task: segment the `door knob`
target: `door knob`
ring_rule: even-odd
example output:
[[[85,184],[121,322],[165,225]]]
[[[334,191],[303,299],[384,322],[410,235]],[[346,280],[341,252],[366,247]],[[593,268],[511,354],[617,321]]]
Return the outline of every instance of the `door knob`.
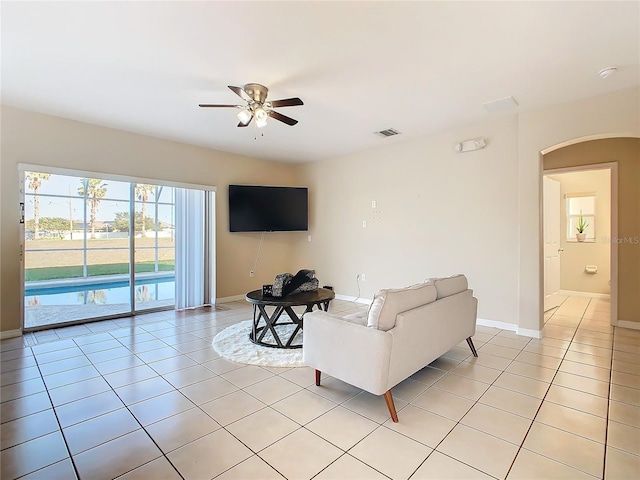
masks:
[[[562,252],[565,250],[562,248],[558,248],[558,252]]]

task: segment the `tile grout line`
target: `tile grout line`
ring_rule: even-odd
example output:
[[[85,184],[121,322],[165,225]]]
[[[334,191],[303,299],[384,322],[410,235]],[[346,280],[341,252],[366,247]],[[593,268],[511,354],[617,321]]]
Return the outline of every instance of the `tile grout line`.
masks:
[[[195,403],[190,399],[183,394],[179,389],[169,382],[167,382],[171,384],[175,391],[177,391],[182,395],[189,401],[194,404],[194,408],[196,408],[220,425],[220,429],[225,431],[232,436],[239,442],[243,445],[250,451],[252,452],[252,455],[256,455],[257,456],[273,469],[284,477],[274,466],[267,462],[264,458],[260,457],[258,452],[256,452],[230,431],[228,430],[226,426],[220,424],[205,411],[200,407],[202,406]],[[147,430],[145,426],[143,426],[134,414],[130,411],[129,406],[125,404],[125,406],[140,425],[141,427],[145,432],[151,439],[158,448],[159,450],[166,459],[176,471],[180,477],[184,479],[184,478],[175,465],[171,461],[168,456],[169,455],[167,454],[172,452],[165,453],[159,446]],[[262,403],[265,406],[258,411],[260,411],[269,408],[279,413],[281,413],[271,407],[271,405],[266,404],[261,400],[247,392],[246,393]],[[185,444],[171,451],[174,451],[184,447],[210,434],[206,434]],[[152,367],[146,362],[144,360],[140,359],[140,360],[144,362],[142,363],[147,366],[156,372],[158,376],[164,379],[163,375],[159,373]],[[227,469],[222,472],[218,474],[221,475],[225,472],[233,468],[247,460],[246,458],[238,463],[231,466]],[[180,414],[180,412],[175,414],[174,414],[159,420],[157,422],[153,422],[151,425],[167,419],[176,415]],[[272,372],[269,371],[265,369],[265,371],[267,371],[273,375],[274,376],[269,378],[272,378],[277,376],[279,377],[280,375],[276,373]],[[215,371],[211,370],[212,373],[214,373],[216,377],[223,378],[221,374],[216,373]],[[236,391],[243,391],[244,393],[244,388],[241,388],[235,384],[233,385],[239,389]],[[251,415],[252,414],[249,414],[231,423],[234,423],[238,421]],[[217,398],[223,398],[236,392],[233,392],[232,392],[230,393]],[[179,352],[181,354],[176,356],[184,355],[188,357],[188,354],[183,352]],[[156,338],[161,340],[160,338],[155,336],[152,331],[147,333],[149,333]],[[301,428],[305,427],[301,425],[298,426],[300,427],[293,431],[297,431]],[[140,465],[129,471],[133,471],[137,468],[139,468],[143,465]],[[268,445],[265,449],[267,448],[274,443],[282,439],[279,439],[274,442],[273,443]],[[203,366],[201,362],[197,362],[196,365]],[[287,398],[290,396],[295,395],[295,392],[294,394],[288,395],[283,398]],[[291,433],[281,438],[284,438],[294,432],[290,432]],[[300,391],[306,389],[302,386]],[[155,398],[160,395],[155,396],[150,398]],[[117,395],[117,393],[113,388],[115,394]],[[123,475],[127,473],[130,473],[126,471]],[[238,369],[242,368],[242,366],[241,365]],[[174,346],[168,345],[172,348]],[[132,352],[133,355],[137,355],[136,354]],[[210,370],[206,366],[207,370]],[[178,371],[183,369],[179,369],[176,371]],[[196,382],[193,384],[195,384],[200,382]],[[296,423],[293,419],[290,419]],[[181,328],[181,327],[176,326],[176,327]],[[187,333],[191,333],[186,331],[185,331]],[[108,383],[106,379],[104,380]],[[147,398],[146,400],[142,400],[144,401],[148,400]],[[261,451],[264,450],[263,448]],[[117,337],[116,340],[118,340]],[[120,398],[119,395],[118,398]],[[185,367],[188,368],[190,367]],[[255,382],[258,383],[260,382]],[[255,413],[257,412],[252,412]],[[146,462],[149,463],[151,462]]]
[[[418,470],[431,456],[444,441],[455,428],[459,425],[467,426],[461,423],[461,420],[468,414],[470,410],[474,408],[477,403],[478,403],[479,399],[474,401],[473,405],[467,410],[465,412],[459,420],[455,422],[455,425],[447,433],[436,445],[429,454],[416,468],[411,474],[408,478],[410,479]],[[463,462],[459,459],[453,459],[468,466],[493,478],[497,478],[485,472],[476,467]],[[491,337],[491,339],[485,342],[483,346],[487,344],[492,340],[498,336],[500,332],[498,332]],[[444,375],[433,384],[428,387],[432,388],[435,383],[446,376],[452,372],[450,371],[446,371],[448,372]],[[511,359],[510,363],[502,370],[503,373],[510,364],[513,363],[514,359]],[[445,455],[450,458],[454,458],[442,452],[438,451],[438,453]],[[494,384],[497,378],[488,386],[487,390]],[[446,392],[458,396],[460,396],[451,392]],[[501,328],[500,331],[504,331]],[[520,350],[522,352],[524,348]],[[464,362],[464,359],[460,363]],[[486,393],[486,389],[483,394]],[[460,397],[463,398],[468,398],[466,397]],[[501,376],[499,374],[498,378]],[[446,416],[442,418],[447,418]],[[480,399],[483,396],[481,395]],[[483,347],[479,347],[480,349]],[[415,406],[419,408],[421,407]],[[439,387],[434,387],[437,388]],[[482,432],[485,433],[487,432]]]
[[[71,452],[66,438],[63,432],[60,420],[52,399],[50,395],[49,389],[47,385],[44,380],[44,376],[40,367],[40,364],[36,355],[32,350],[35,362],[46,392],[48,397],[51,404],[51,408],[58,424],[59,432],[63,440],[76,477],[79,479],[80,477],[76,463],[74,458]],[[58,462],[53,463],[45,466],[33,472],[29,472],[24,475],[27,475],[33,473],[53,465]]]
[[[167,456],[157,444],[155,441],[148,432],[145,426],[144,427],[141,423],[129,408],[129,405],[125,404],[123,400],[122,399],[111,385],[106,379],[103,373],[98,371],[99,375],[91,378],[101,378],[108,384],[111,389],[122,403],[123,407],[124,407],[129,411],[141,428],[150,438],[153,442],[158,448],[158,449],[167,460],[181,477],[184,478],[177,469]],[[45,382],[44,386],[51,403],[53,411],[56,416],[57,422],[58,422],[59,430],[62,435],[66,445],[70,460],[73,462],[75,472],[79,479],[78,471],[69,448],[65,437],[56,411],[49,393],[49,389]],[[162,375],[149,366],[148,362],[145,361],[139,358],[136,353],[132,351],[125,345],[121,342],[120,341],[119,337],[116,337],[110,334],[110,332],[106,331],[104,332],[94,332],[88,335],[95,334],[104,333],[108,334],[111,338],[115,340],[119,343],[125,348],[130,351],[130,354],[140,359],[143,363],[143,365],[148,366],[156,373],[158,377],[164,378]],[[71,338],[60,338],[57,340],[69,340],[74,343],[75,346],[79,348],[82,353],[81,357],[82,356],[87,359],[87,360],[95,369],[96,362],[95,362],[90,359],[81,347],[81,346],[76,343],[74,338],[73,337]],[[224,426],[220,425],[221,429],[223,429],[233,436],[240,442],[248,448],[254,455],[259,456],[257,451],[255,452],[243,442],[234,435]],[[196,404],[187,397],[185,397],[188,400],[194,405],[194,408],[197,408],[205,414],[211,418],[209,414],[203,410],[202,409],[200,405]],[[124,475],[151,462],[156,459],[152,459],[150,462],[146,462],[145,464],[136,466],[135,468],[126,472],[122,473],[122,475]],[[122,437],[127,434],[124,434],[112,439],[106,441],[94,447],[91,448],[95,448],[101,445],[103,445],[111,441]],[[266,404],[256,397],[253,398],[255,398],[259,401],[265,405],[265,406],[262,410],[265,408],[270,408],[275,411],[277,412],[277,410],[273,409],[271,406]],[[44,375],[43,375],[41,370],[39,369],[38,369],[40,376],[44,384]],[[276,468],[272,466],[261,457],[259,457],[272,468],[280,473]],[[264,369],[273,375],[274,377],[276,376],[280,376],[280,374],[273,372]],[[171,384],[174,390],[180,392],[183,396],[185,395],[181,392],[175,386]],[[212,373],[214,373],[216,377],[221,377],[222,379],[222,375],[212,371]],[[159,396],[163,394],[160,394],[141,401],[145,401]],[[307,387],[301,387],[300,385],[301,390],[299,391],[305,390],[309,391]],[[144,330],[148,333],[155,337],[155,336],[152,331],[148,331]],[[176,356],[184,355],[188,356],[186,353],[182,352]],[[238,391],[244,391],[244,389],[239,387],[235,385],[238,389]],[[299,430],[301,428],[306,428],[302,425],[298,425],[300,426],[295,431]],[[85,398],[89,398],[92,396],[99,395],[99,393],[98,393],[94,395],[90,395],[89,397],[83,397]],[[174,414],[167,417],[165,418],[169,418],[178,414]],[[294,393],[283,398],[287,398],[292,395],[296,395]],[[197,362],[197,366],[198,365],[202,366],[201,362]],[[340,405],[341,404],[336,404],[332,409]],[[228,468],[232,468],[236,466],[237,466],[237,464],[230,467]],[[52,352],[62,350],[60,349],[58,350],[52,350]],[[191,443],[199,439],[197,439],[187,443]],[[162,339],[158,337],[155,338],[158,339],[162,341]],[[97,417],[93,417],[93,418],[97,418],[103,415],[99,415]],[[167,344],[167,346],[172,347],[174,346]],[[34,355],[34,359],[37,361],[35,354]],[[160,421],[165,420],[163,419],[159,420],[158,419],[158,423]],[[281,439],[279,439],[272,443],[275,443]],[[127,385],[131,385],[138,382],[134,382],[131,384]],[[173,326],[180,328],[179,326],[175,325]],[[117,371],[122,371],[127,369],[121,369],[123,370],[119,370]],[[223,395],[223,396],[218,398],[220,398],[226,396],[227,395]],[[48,466],[42,467],[45,468],[51,465],[46,465]],[[299,423],[297,422],[296,422],[292,419],[295,423]],[[288,382],[289,380],[284,379]],[[157,423],[157,422],[153,422],[154,424]],[[52,343],[50,342],[45,342],[48,343]],[[185,333],[189,333],[191,332],[187,332]],[[84,336],[86,335],[82,335],[80,336]],[[96,342],[94,343],[98,343],[100,342]],[[77,423],[81,423],[83,422],[79,422]],[[202,438],[204,437],[200,437],[198,438]],[[157,457],[155,458],[159,458],[161,457]],[[55,342],[56,340],[52,341]],[[285,437],[288,436],[287,434]],[[222,474],[223,472],[219,473]],[[163,320],[158,320],[161,321]],[[165,343],[167,342],[162,342]],[[32,347],[27,347],[30,348]],[[50,352],[45,352],[48,353]],[[241,368],[243,367],[238,367]],[[111,372],[114,373],[116,372]],[[76,383],[78,382],[73,382]],[[197,383],[199,382],[194,382]],[[71,403],[73,402],[68,402]],[[135,402],[138,403],[140,402]],[[318,434],[313,434],[316,435]],[[182,447],[177,447],[180,448]],[[82,453],[84,452],[79,452]]]
[[[118,398],[122,403],[129,413],[138,424],[148,437],[153,443],[161,454],[161,456],[165,458],[180,477],[180,478],[184,480],[183,476],[178,470],[174,464],[170,460],[154,439],[149,433],[141,422],[130,409],[130,405],[127,405],[121,397],[116,390],[108,381],[101,372],[97,370],[94,362],[87,357],[93,367],[100,373],[100,377],[107,383],[113,392]],[[121,477],[134,470],[150,463],[161,457],[157,457],[141,465],[138,465],[132,469],[122,473],[115,478]],[[131,354],[135,357],[142,361],[143,361],[143,365],[148,366],[147,362],[139,358],[136,353],[135,353],[130,350]],[[109,440],[100,444],[103,445],[111,441],[115,440],[124,436],[128,434],[121,435],[115,438]],[[123,343],[119,341],[119,339],[110,334],[109,334],[119,343],[129,350]],[[164,394],[160,394],[149,398],[155,398]],[[183,396],[182,392],[178,392]],[[157,375],[161,377],[160,373]],[[100,445],[96,445],[98,446],[92,448],[98,447]],[[128,433],[133,433],[132,431]],[[145,399],[144,401],[149,400]],[[152,369],[154,372],[156,371]],[[175,391],[176,390],[174,386]],[[99,363],[101,362],[96,362]],[[111,372],[114,373],[116,372]],[[136,383],[138,382],[133,382]],[[135,402],[138,403],[140,402]]]
[[[606,425],[605,431],[604,448],[603,456],[602,477],[600,478],[605,478],[607,462],[607,456],[609,432],[610,421],[609,421],[611,402],[612,376],[613,378],[613,365],[615,345],[617,329],[613,325],[613,332],[611,346],[611,355],[609,371],[608,393],[607,398]]]
[[[537,409],[533,419],[531,419],[531,423],[527,432],[518,449],[518,454],[523,447],[522,446],[528,435],[533,423],[539,412],[541,407],[544,402],[549,391],[550,387],[553,383],[553,382],[557,375],[560,371],[560,366],[562,362],[566,360],[567,353],[571,352],[570,347],[570,346],[575,343],[580,343],[575,340],[577,336],[579,336],[580,332],[580,328],[583,323],[585,319],[584,315],[585,315],[584,311],[583,314],[577,326],[576,326],[570,341],[569,340],[569,345],[565,350],[558,367],[556,367],[554,375],[550,382],[549,386],[547,389],[539,407]],[[610,399],[611,394],[611,390],[612,386],[611,383],[613,372],[612,366],[613,364],[613,355],[610,359],[609,364],[610,368],[609,375],[609,386],[608,391],[609,393],[608,398],[607,407],[609,407],[611,403],[611,397]],[[345,453],[348,454],[348,450],[343,450],[343,453],[336,459],[332,462],[325,466],[317,475],[319,474],[331,465],[341,458],[343,458]],[[607,414],[606,419],[607,423],[607,427],[605,430],[605,454],[606,456],[606,435],[608,435],[609,413],[609,408],[607,408]],[[511,358],[509,363],[505,368],[501,369],[501,373],[503,373],[513,362],[517,361],[517,355],[516,357],[512,359]],[[259,457],[263,461],[277,472],[280,473],[280,472],[263,459],[257,452],[254,452],[254,455]],[[616,336],[615,335],[615,329],[614,331],[614,339],[610,347],[610,352],[611,350],[612,354],[615,349],[614,345]],[[297,431],[301,429],[300,428],[303,428],[308,431],[312,433],[315,433],[311,431],[306,427],[306,423],[305,425],[300,424],[300,426],[301,427],[293,431]],[[332,400],[331,401],[336,404],[329,411],[333,410],[338,406],[343,405],[341,404],[345,402],[339,403],[337,403]],[[475,400],[472,406],[463,416],[467,414],[469,410],[479,403],[479,399]],[[40,375],[40,376],[43,380],[44,378],[42,374],[42,370],[40,370],[40,364],[36,361],[37,366],[38,364],[38,368]],[[310,390],[310,386],[306,387],[301,387],[302,390],[305,390],[310,392],[311,393],[315,393]],[[507,475],[509,474],[517,456],[517,453],[507,473]],[[49,390],[45,384],[45,389],[47,390],[47,394],[51,403],[52,406],[51,397],[49,394]],[[374,431],[379,429],[380,426],[386,426],[383,424],[387,421],[378,424]],[[73,457],[70,453],[69,449],[67,444],[67,450],[69,453],[69,457],[72,461],[73,463]],[[157,375],[163,378],[164,378],[163,375],[153,369],[153,367],[149,367],[154,370]],[[271,370],[267,370],[275,376],[280,376],[280,373],[274,372],[269,371]],[[525,351],[526,345],[525,346],[519,349],[520,354]],[[143,466],[150,462],[144,463],[146,464],[136,466],[133,470],[129,470],[132,471]],[[143,427],[139,420],[138,422],[143,430],[148,434],[145,427]],[[185,353],[181,352],[177,355],[180,356],[189,356]],[[60,430],[61,428],[60,421],[56,413],[56,416],[58,423]],[[361,460],[357,459],[358,461],[363,463],[369,467],[374,468]],[[453,373],[452,371],[446,371],[442,378],[450,373]],[[239,463],[233,466],[226,470],[224,471],[227,471],[233,468],[242,462],[239,462]],[[143,365],[150,366],[148,362],[144,361],[143,360]],[[212,371],[216,376],[221,377],[222,377],[222,375]],[[151,335],[155,337],[154,331],[148,331]],[[492,339],[498,336],[499,336],[499,334],[495,334],[490,338]],[[90,364],[94,366],[96,365],[93,361],[89,360]],[[458,364],[462,364],[466,359],[464,359],[460,361],[459,360]],[[203,366],[201,362],[197,360],[197,365]],[[201,406],[196,404],[193,404],[197,407],[201,410],[202,410]],[[329,441],[325,439],[316,434],[313,434],[317,436],[328,442]],[[450,457],[459,462],[464,463],[454,457]],[[97,334],[102,333],[104,332],[93,332],[90,334]],[[433,384],[429,384],[431,385],[428,385],[427,390],[433,386]],[[160,450],[163,454],[168,461],[168,459],[166,454]],[[244,391],[244,388],[242,388],[238,387],[239,391]],[[175,415],[170,415],[165,418],[169,418],[178,414],[173,414]],[[350,410],[358,415],[363,416],[357,412]],[[100,373],[100,377],[104,378],[104,374]],[[173,389],[179,391],[179,389],[178,389],[172,385]],[[161,337],[156,337],[158,339],[164,342]],[[83,354],[86,358],[87,355],[83,350]],[[459,420],[454,427],[461,423]],[[433,452],[433,451],[426,457],[429,458]],[[407,404],[408,405],[412,405],[410,400]],[[74,463],[74,468],[77,474],[77,470]],[[131,355],[136,355],[136,354],[130,351]],[[187,331],[184,332],[188,333],[191,333],[191,330]],[[323,415],[329,412],[325,412],[324,414],[318,416],[318,418]],[[115,337],[111,336],[114,338],[118,341],[119,341],[119,339]],[[524,374],[523,377],[528,378],[534,378],[532,377],[526,377]],[[222,426],[220,427],[226,430],[226,427]],[[175,466],[170,462],[170,463],[173,467],[175,470]],[[177,324],[173,326],[180,328]],[[604,468],[606,464],[603,464],[603,470],[604,472]],[[489,385],[494,385],[495,381],[494,379],[494,382]],[[168,345],[171,347],[176,347],[173,345]],[[457,359],[455,358],[449,357],[451,358],[457,361]],[[270,407],[273,408],[269,405],[264,404],[268,407]],[[228,395],[223,395],[222,397],[218,397],[221,398],[226,396]],[[129,406],[125,405],[124,406],[128,408],[129,410]],[[442,452],[438,452],[444,455],[449,456],[447,455],[442,453]],[[221,475],[225,472],[220,472],[220,476]],[[470,466],[470,467],[475,469],[478,470],[474,467]],[[543,356],[545,355],[543,354],[537,354]],[[254,396],[246,392],[244,393],[246,393],[252,396]],[[422,465],[426,459],[420,464]],[[559,462],[557,463],[563,464],[563,462]],[[287,396],[295,395],[295,392],[294,394],[289,395]],[[289,435],[284,435],[286,436],[281,438],[284,438]],[[415,470],[412,474],[413,475],[415,474]],[[473,378],[467,377],[464,378],[468,378],[472,379]],[[400,432],[395,432],[400,434],[402,435]],[[575,467],[571,467],[570,465],[570,468],[577,468]],[[179,371],[183,369],[181,369],[176,370]],[[54,414],[55,412],[55,406],[54,408]],[[65,339],[59,339],[62,340],[67,340]],[[584,330],[582,331],[586,330],[586,326]],[[162,418],[161,420],[157,420],[159,421],[163,420]],[[65,440],[65,445],[66,443],[66,438]],[[433,449],[434,451],[437,447]],[[552,459],[554,461],[558,461],[553,459]],[[126,471],[123,475],[127,473]],[[164,321],[162,320],[157,320],[160,321]],[[492,368],[490,367],[485,367],[488,368]],[[260,399],[260,402],[265,403],[261,401]],[[280,440],[277,440],[275,443]],[[605,461],[606,461],[606,457],[605,456]],[[596,332],[599,330],[595,330]],[[109,332],[105,332],[103,333],[107,333]],[[591,344],[587,344],[585,345],[589,345]],[[469,356],[467,356],[468,360]],[[534,365],[536,364],[532,364],[530,365]],[[592,377],[588,377],[586,378],[590,378]],[[365,417],[363,418],[367,418],[369,417]],[[156,423],[158,422],[154,422],[154,424]],[[410,438],[412,437],[408,437],[406,438]],[[238,441],[242,442],[238,439]],[[442,443],[442,441],[438,444]],[[369,433],[367,436],[370,435]],[[71,340],[74,341],[74,339]],[[112,390],[114,390],[113,387]],[[235,435],[234,438],[236,438]],[[580,470],[579,467],[578,470]],[[201,338],[203,337],[198,337]],[[484,342],[487,343],[489,342]],[[553,357],[556,358],[558,357]],[[592,364],[587,364],[590,365]],[[456,374],[454,373],[455,376]],[[194,382],[197,383],[199,382]],[[388,428],[390,427],[385,427]],[[64,439],[64,434],[63,437]],[[496,437],[499,438],[501,437]],[[420,443],[422,442],[417,442]],[[546,457],[549,458],[551,457]],[[419,465],[418,468],[420,467]],[[42,467],[45,468],[47,467]]]
[[[584,314],[586,310],[585,306],[585,310],[581,316],[577,326],[576,325],[575,330],[559,365],[558,366],[541,402],[522,441],[514,458],[505,476],[505,480],[511,471],[520,452],[521,451],[526,440],[542,406],[555,379],[563,362],[576,335],[584,318]],[[551,460],[567,466],[567,467],[575,469],[584,473],[590,475],[589,473],[572,466],[565,463],[546,456],[541,454],[537,452],[533,452]],[[591,303],[592,299],[590,299],[587,306]],[[604,445],[606,452],[606,442]],[[607,427],[605,431],[609,430],[608,429],[608,424]],[[607,409],[607,417],[608,415],[608,407]],[[603,469],[604,467],[604,460],[603,462]],[[556,311],[552,316],[556,314]],[[563,431],[563,429],[558,429]]]

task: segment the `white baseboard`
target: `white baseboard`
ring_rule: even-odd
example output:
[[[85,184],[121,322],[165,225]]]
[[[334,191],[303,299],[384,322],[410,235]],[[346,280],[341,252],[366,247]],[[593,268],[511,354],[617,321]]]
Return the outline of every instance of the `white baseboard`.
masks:
[[[22,332],[19,328],[14,330],[2,331],[0,333],[0,340],[18,337],[22,336]]]
[[[543,338],[543,335],[541,330],[524,329],[518,327],[516,330],[516,334],[518,335],[539,339]]]
[[[610,299],[610,294],[597,293],[585,292],[566,290],[560,290],[558,293],[559,295],[568,296],[588,297],[597,298],[603,298]]]
[[[372,300],[357,297],[349,296],[339,294],[335,294],[335,299],[349,301],[357,303],[366,304],[370,304]]]
[[[476,323],[477,325],[505,330],[514,332],[518,335],[534,338],[542,338],[542,332],[539,330],[524,329],[519,327],[515,324],[479,318],[477,318]]]
[[[613,326],[632,329],[636,330],[640,330],[640,322],[636,322],[624,320],[618,320],[614,322],[612,322]]]
[[[505,322],[490,320],[479,318],[477,318],[476,323],[478,325],[487,327],[496,328],[516,332],[518,325]]]
[[[244,300],[246,297],[246,295],[237,295],[225,297],[221,297],[216,299],[216,303],[227,303],[240,300]]]

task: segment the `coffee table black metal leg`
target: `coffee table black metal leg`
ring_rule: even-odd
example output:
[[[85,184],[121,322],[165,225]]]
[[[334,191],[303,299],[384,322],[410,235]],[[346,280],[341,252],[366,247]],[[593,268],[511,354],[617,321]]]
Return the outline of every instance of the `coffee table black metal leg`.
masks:
[[[253,321],[252,328],[250,336],[250,340],[254,341],[257,337],[257,328],[260,317],[260,315],[256,316],[257,309],[257,305],[253,303]]]
[[[292,307],[285,307],[285,310],[289,316],[289,317],[296,326],[296,327],[286,343],[286,347],[290,348],[293,341],[296,336],[302,327],[304,312],[300,318]],[[306,311],[310,311],[308,306]]]
[[[277,333],[275,327],[276,323],[284,311],[284,307],[279,306],[278,305],[270,317],[263,305],[257,305],[260,312],[257,321],[254,321],[254,326],[257,331],[261,331],[257,337],[253,336],[256,343],[262,343],[267,330],[271,332],[279,348],[283,348],[284,346]],[[258,328],[258,324],[261,317],[265,322],[265,326]]]

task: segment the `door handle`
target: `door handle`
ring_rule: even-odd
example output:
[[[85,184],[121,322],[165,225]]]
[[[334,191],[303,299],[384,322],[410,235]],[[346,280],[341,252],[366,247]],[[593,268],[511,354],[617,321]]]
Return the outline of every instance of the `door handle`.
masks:
[[[564,250],[564,248],[558,248],[558,252],[563,252]]]

